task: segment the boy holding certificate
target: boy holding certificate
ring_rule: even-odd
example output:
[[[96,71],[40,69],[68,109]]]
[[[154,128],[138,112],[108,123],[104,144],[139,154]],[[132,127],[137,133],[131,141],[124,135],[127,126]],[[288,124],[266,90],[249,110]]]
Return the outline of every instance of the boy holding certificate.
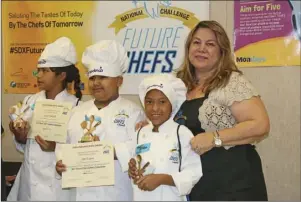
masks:
[[[113,40],[103,40],[86,48],[83,54],[82,62],[88,70],[87,74],[89,78],[89,89],[94,99],[85,102],[74,110],[69,122],[68,133],[68,144],[74,144],[83,143],[82,149],[86,146],[85,142],[100,140],[100,145],[104,141],[109,142],[113,145],[122,142],[128,141],[132,139],[131,135],[135,130],[135,124],[144,119],[144,114],[141,108],[134,103],[119,96],[119,89],[123,81],[122,75],[126,72],[129,63],[126,50],[117,42]],[[92,186],[80,187],[86,183],[80,183],[75,188],[71,188],[71,201],[132,201],[132,191],[131,182],[127,173],[121,171],[120,162],[115,158],[113,169],[111,175],[114,171],[115,182],[112,186]],[[65,181],[64,177],[75,168],[65,163],[61,159],[68,155],[72,158],[72,154],[63,153],[61,149],[56,151],[58,160],[56,167],[58,174],[62,175],[63,181]],[[80,168],[88,172],[81,172],[82,180],[75,176],[76,181],[84,182],[86,176],[92,173],[95,166],[92,169],[84,167]],[[83,158],[78,161],[81,166],[84,160],[86,162],[92,159],[96,159],[95,154],[100,151],[96,150],[90,158]],[[87,150],[83,150],[83,155],[87,154]],[[77,148],[81,146],[73,146]]]
[[[130,160],[129,174],[133,179],[134,201],[141,201],[148,200],[155,201],[187,201],[186,197],[190,192],[194,185],[198,182],[202,175],[202,167],[200,157],[191,149],[190,141],[193,135],[188,128],[175,122],[173,118],[186,98],[186,88],[183,82],[179,79],[170,74],[163,74],[149,77],[143,80],[139,87],[139,96],[145,110],[146,115],[150,122],[149,124],[141,128],[137,133],[137,137],[135,141],[135,149],[130,149],[135,157]],[[118,159],[128,159],[127,152],[120,149],[121,147],[116,148]]]
[[[24,154],[24,161],[20,169],[13,187],[9,195],[8,200],[35,201],[49,200],[56,201],[62,194],[60,186],[60,181],[55,178],[55,155],[54,151],[56,146],[55,142],[43,140],[39,135],[29,140],[31,133],[30,126],[36,101],[41,100],[52,100],[72,103],[72,106],[76,106],[81,98],[79,70],[75,66],[77,60],[75,47],[69,38],[62,37],[47,45],[39,58],[37,68],[37,80],[38,86],[41,91],[36,94],[27,96],[22,103],[19,103],[10,109],[10,116],[12,120],[10,123],[10,129],[14,135],[14,139],[17,149]],[[68,93],[66,89],[68,83],[74,83],[75,96]]]

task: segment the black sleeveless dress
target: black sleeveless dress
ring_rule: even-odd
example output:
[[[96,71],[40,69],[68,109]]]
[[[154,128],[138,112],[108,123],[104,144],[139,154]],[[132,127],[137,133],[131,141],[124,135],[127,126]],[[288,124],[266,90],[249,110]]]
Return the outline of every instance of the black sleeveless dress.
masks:
[[[268,200],[266,187],[262,169],[261,160],[253,145],[248,144],[233,147],[227,150],[223,147],[215,148],[200,156],[202,163],[203,175],[199,181],[192,190],[189,196],[191,201],[214,201],[212,200],[223,201],[239,200],[250,201],[264,201]],[[200,121],[198,120],[199,110],[198,110],[208,96],[207,94],[205,97],[185,101],[181,107],[175,118],[178,123],[184,125],[189,128],[194,135],[205,132],[201,125]]]

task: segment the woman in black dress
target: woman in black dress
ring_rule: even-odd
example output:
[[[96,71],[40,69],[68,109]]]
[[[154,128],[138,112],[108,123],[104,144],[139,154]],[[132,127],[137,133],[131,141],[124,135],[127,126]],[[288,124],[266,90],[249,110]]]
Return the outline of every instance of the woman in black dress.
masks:
[[[267,200],[267,193],[262,169],[261,160],[255,148],[254,144],[262,140],[269,131],[269,119],[265,108],[257,91],[237,67],[233,59],[229,39],[225,31],[220,24],[214,21],[202,21],[191,31],[187,39],[185,47],[185,59],[180,69],[177,73],[177,77],[182,78],[188,89],[187,98],[174,120],[183,124],[189,128],[195,136],[191,141],[192,148],[199,154],[202,162],[202,168],[203,176],[190,193],[190,200],[219,200],[223,201],[234,200],[246,200],[250,201],[259,200]]]

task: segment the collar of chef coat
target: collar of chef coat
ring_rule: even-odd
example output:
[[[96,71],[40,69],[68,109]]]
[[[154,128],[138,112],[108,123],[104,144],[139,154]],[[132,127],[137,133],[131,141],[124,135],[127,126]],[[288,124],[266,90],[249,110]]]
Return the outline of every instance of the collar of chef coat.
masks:
[[[54,100],[62,101],[66,100],[65,99],[68,95],[68,93],[66,89],[65,89],[58,94],[56,96]],[[40,95],[38,99],[46,99],[46,93],[44,90],[39,93]]]
[[[101,110],[110,108],[111,107],[116,106],[117,103],[118,105],[119,101],[120,103],[121,97],[119,94],[118,98],[112,101],[106,106],[103,108],[101,108]],[[92,101],[92,103],[94,107],[94,109],[95,109],[99,110],[95,104],[94,105],[95,99],[95,97]]]
[[[172,119],[174,118],[171,118],[169,119],[160,126],[159,125],[158,134],[163,134],[164,136],[168,136],[175,131],[173,131],[173,128],[176,128],[178,124]],[[143,131],[151,132],[154,127],[152,123],[150,122],[146,127],[145,125],[145,130]],[[154,134],[157,132],[152,133]]]

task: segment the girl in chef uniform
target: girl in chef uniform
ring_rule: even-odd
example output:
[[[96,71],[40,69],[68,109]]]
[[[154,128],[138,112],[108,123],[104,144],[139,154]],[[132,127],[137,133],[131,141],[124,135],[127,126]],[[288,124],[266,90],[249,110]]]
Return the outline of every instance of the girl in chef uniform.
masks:
[[[134,146],[132,151],[135,158],[130,161],[135,161],[137,166],[138,172],[137,178],[133,178],[134,201],[140,201],[148,200],[155,201],[187,201],[186,197],[194,186],[202,176],[202,165],[199,157],[191,148],[190,141],[193,136],[191,132],[185,126],[181,126],[173,120],[174,115],[178,110],[186,98],[186,88],[183,82],[179,79],[169,74],[163,74],[149,77],[143,80],[139,87],[139,96],[147,117],[151,122],[139,130],[137,134]],[[126,159],[126,152],[122,152],[120,147],[115,147],[119,160]]]
[[[40,136],[36,136],[35,139],[27,139],[28,133],[30,133],[29,124],[32,118],[35,101],[49,99],[60,101],[71,102],[74,106],[78,105],[82,95],[80,89],[80,78],[79,71],[75,66],[77,59],[75,47],[69,38],[65,37],[61,37],[52,43],[47,45],[41,55],[38,61],[37,82],[41,91],[36,94],[27,96],[20,106],[20,112],[23,112],[23,121],[21,125],[16,126],[12,121],[10,124],[10,129],[14,135],[14,139],[17,149],[24,154],[24,161],[20,169],[13,187],[8,197],[8,200],[17,201],[15,200],[30,201],[39,200],[37,201],[49,200],[54,201],[58,199],[63,200],[62,196],[64,195],[60,187],[60,180],[55,177],[55,166],[56,162],[54,150],[56,146],[56,142],[47,141],[43,140]],[[70,82],[74,82],[75,96],[67,92],[66,87]]]

